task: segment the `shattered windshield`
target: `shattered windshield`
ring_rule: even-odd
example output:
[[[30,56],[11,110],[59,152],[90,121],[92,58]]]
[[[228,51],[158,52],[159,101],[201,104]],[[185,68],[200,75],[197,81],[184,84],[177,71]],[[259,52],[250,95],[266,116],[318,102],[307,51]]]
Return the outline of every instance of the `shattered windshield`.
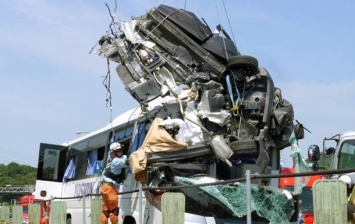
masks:
[[[281,223],[287,223],[293,214],[294,212],[294,208],[293,201],[288,198],[282,191],[263,188],[256,186],[252,186],[251,191],[251,210],[257,213],[261,217],[265,218],[274,224]],[[201,190],[211,197],[216,199],[222,203],[220,205],[227,208],[233,216],[239,217],[243,217],[247,215],[246,192],[246,184],[238,184],[234,185],[219,185],[200,187]],[[194,184],[203,183],[203,180],[195,180],[188,178],[176,177],[177,182],[188,184]],[[200,198],[203,193],[195,194],[195,196]],[[206,211],[211,211],[211,209],[206,209]]]

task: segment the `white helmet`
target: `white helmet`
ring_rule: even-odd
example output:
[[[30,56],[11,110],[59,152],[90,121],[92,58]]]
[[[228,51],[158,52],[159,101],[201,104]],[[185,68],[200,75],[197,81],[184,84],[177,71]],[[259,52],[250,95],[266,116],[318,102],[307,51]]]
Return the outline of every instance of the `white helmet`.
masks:
[[[347,175],[343,175],[338,178],[338,179],[342,181],[346,184],[348,184],[346,185],[350,188],[352,186],[352,182],[351,178]]]
[[[117,142],[115,142],[110,145],[110,150],[113,151],[122,151],[121,144]]]

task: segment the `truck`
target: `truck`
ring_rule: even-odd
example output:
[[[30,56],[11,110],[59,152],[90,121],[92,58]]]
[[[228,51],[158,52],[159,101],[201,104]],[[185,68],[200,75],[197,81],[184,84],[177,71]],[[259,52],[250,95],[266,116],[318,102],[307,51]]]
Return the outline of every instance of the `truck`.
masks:
[[[38,224],[44,224],[49,222],[47,221],[49,221],[47,217],[49,212],[49,209],[45,201],[36,201],[35,196],[36,195],[31,194],[27,194],[23,196],[22,196],[17,199],[17,203],[22,207],[22,224],[26,224],[29,223],[29,206],[36,203],[40,204],[40,223]]]
[[[333,136],[328,138],[324,138],[323,143],[323,153],[320,152],[319,146],[313,144],[308,150],[308,156],[310,160],[314,162],[315,166],[312,167],[318,167],[318,165],[323,167],[332,170],[351,169],[355,168],[355,131],[347,131],[341,134],[337,134]],[[348,219],[350,221],[355,221],[355,200],[351,199],[355,196],[355,190],[354,186],[355,182],[355,171],[350,173],[340,174],[331,174],[327,175],[327,178],[332,179],[339,179],[345,182],[347,186],[347,194],[349,198],[347,205]],[[325,164],[325,159],[330,159],[331,163],[329,164]],[[322,154],[322,163],[318,164],[319,159]]]
[[[25,194],[27,195],[22,196],[17,199],[18,205],[20,205],[22,208],[22,224],[29,223],[29,205],[35,203],[35,199],[34,195],[30,194]]]
[[[321,179],[324,177],[321,175],[311,175],[313,176],[309,176],[309,179],[307,183],[302,189],[300,210],[302,218],[305,224],[313,224],[314,220],[313,207],[313,199],[312,201],[313,196],[312,189],[313,183],[317,180]],[[281,189],[289,190],[290,192],[294,191],[295,182],[294,177],[282,177],[281,179],[280,177],[279,185]],[[280,169],[280,173],[283,174],[294,173],[294,168],[292,167],[283,167]]]

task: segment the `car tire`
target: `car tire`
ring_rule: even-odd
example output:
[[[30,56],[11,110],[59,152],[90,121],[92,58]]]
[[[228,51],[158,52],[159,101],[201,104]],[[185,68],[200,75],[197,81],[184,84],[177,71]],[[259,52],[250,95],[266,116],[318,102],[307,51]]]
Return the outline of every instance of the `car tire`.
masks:
[[[231,57],[228,60],[228,68],[232,70],[238,68],[245,68],[248,70],[249,70],[250,75],[254,75],[258,70],[258,60],[255,58],[251,56],[242,55],[239,55]]]
[[[259,148],[255,140],[237,140],[239,141],[234,141],[230,143],[230,147],[233,152],[237,155],[254,154],[259,154]]]

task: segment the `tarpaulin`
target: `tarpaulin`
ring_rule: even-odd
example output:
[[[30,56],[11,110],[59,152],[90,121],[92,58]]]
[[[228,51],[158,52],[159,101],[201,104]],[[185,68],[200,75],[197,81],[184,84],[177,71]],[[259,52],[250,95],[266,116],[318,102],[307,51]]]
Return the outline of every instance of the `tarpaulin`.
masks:
[[[161,118],[155,118],[146,136],[142,145],[138,150],[131,154],[129,158],[129,163],[133,174],[137,180],[144,184],[145,184],[145,172],[148,157],[150,153],[155,152],[173,152],[187,147],[187,143],[177,141],[163,128],[165,127],[158,125],[164,120]]]

